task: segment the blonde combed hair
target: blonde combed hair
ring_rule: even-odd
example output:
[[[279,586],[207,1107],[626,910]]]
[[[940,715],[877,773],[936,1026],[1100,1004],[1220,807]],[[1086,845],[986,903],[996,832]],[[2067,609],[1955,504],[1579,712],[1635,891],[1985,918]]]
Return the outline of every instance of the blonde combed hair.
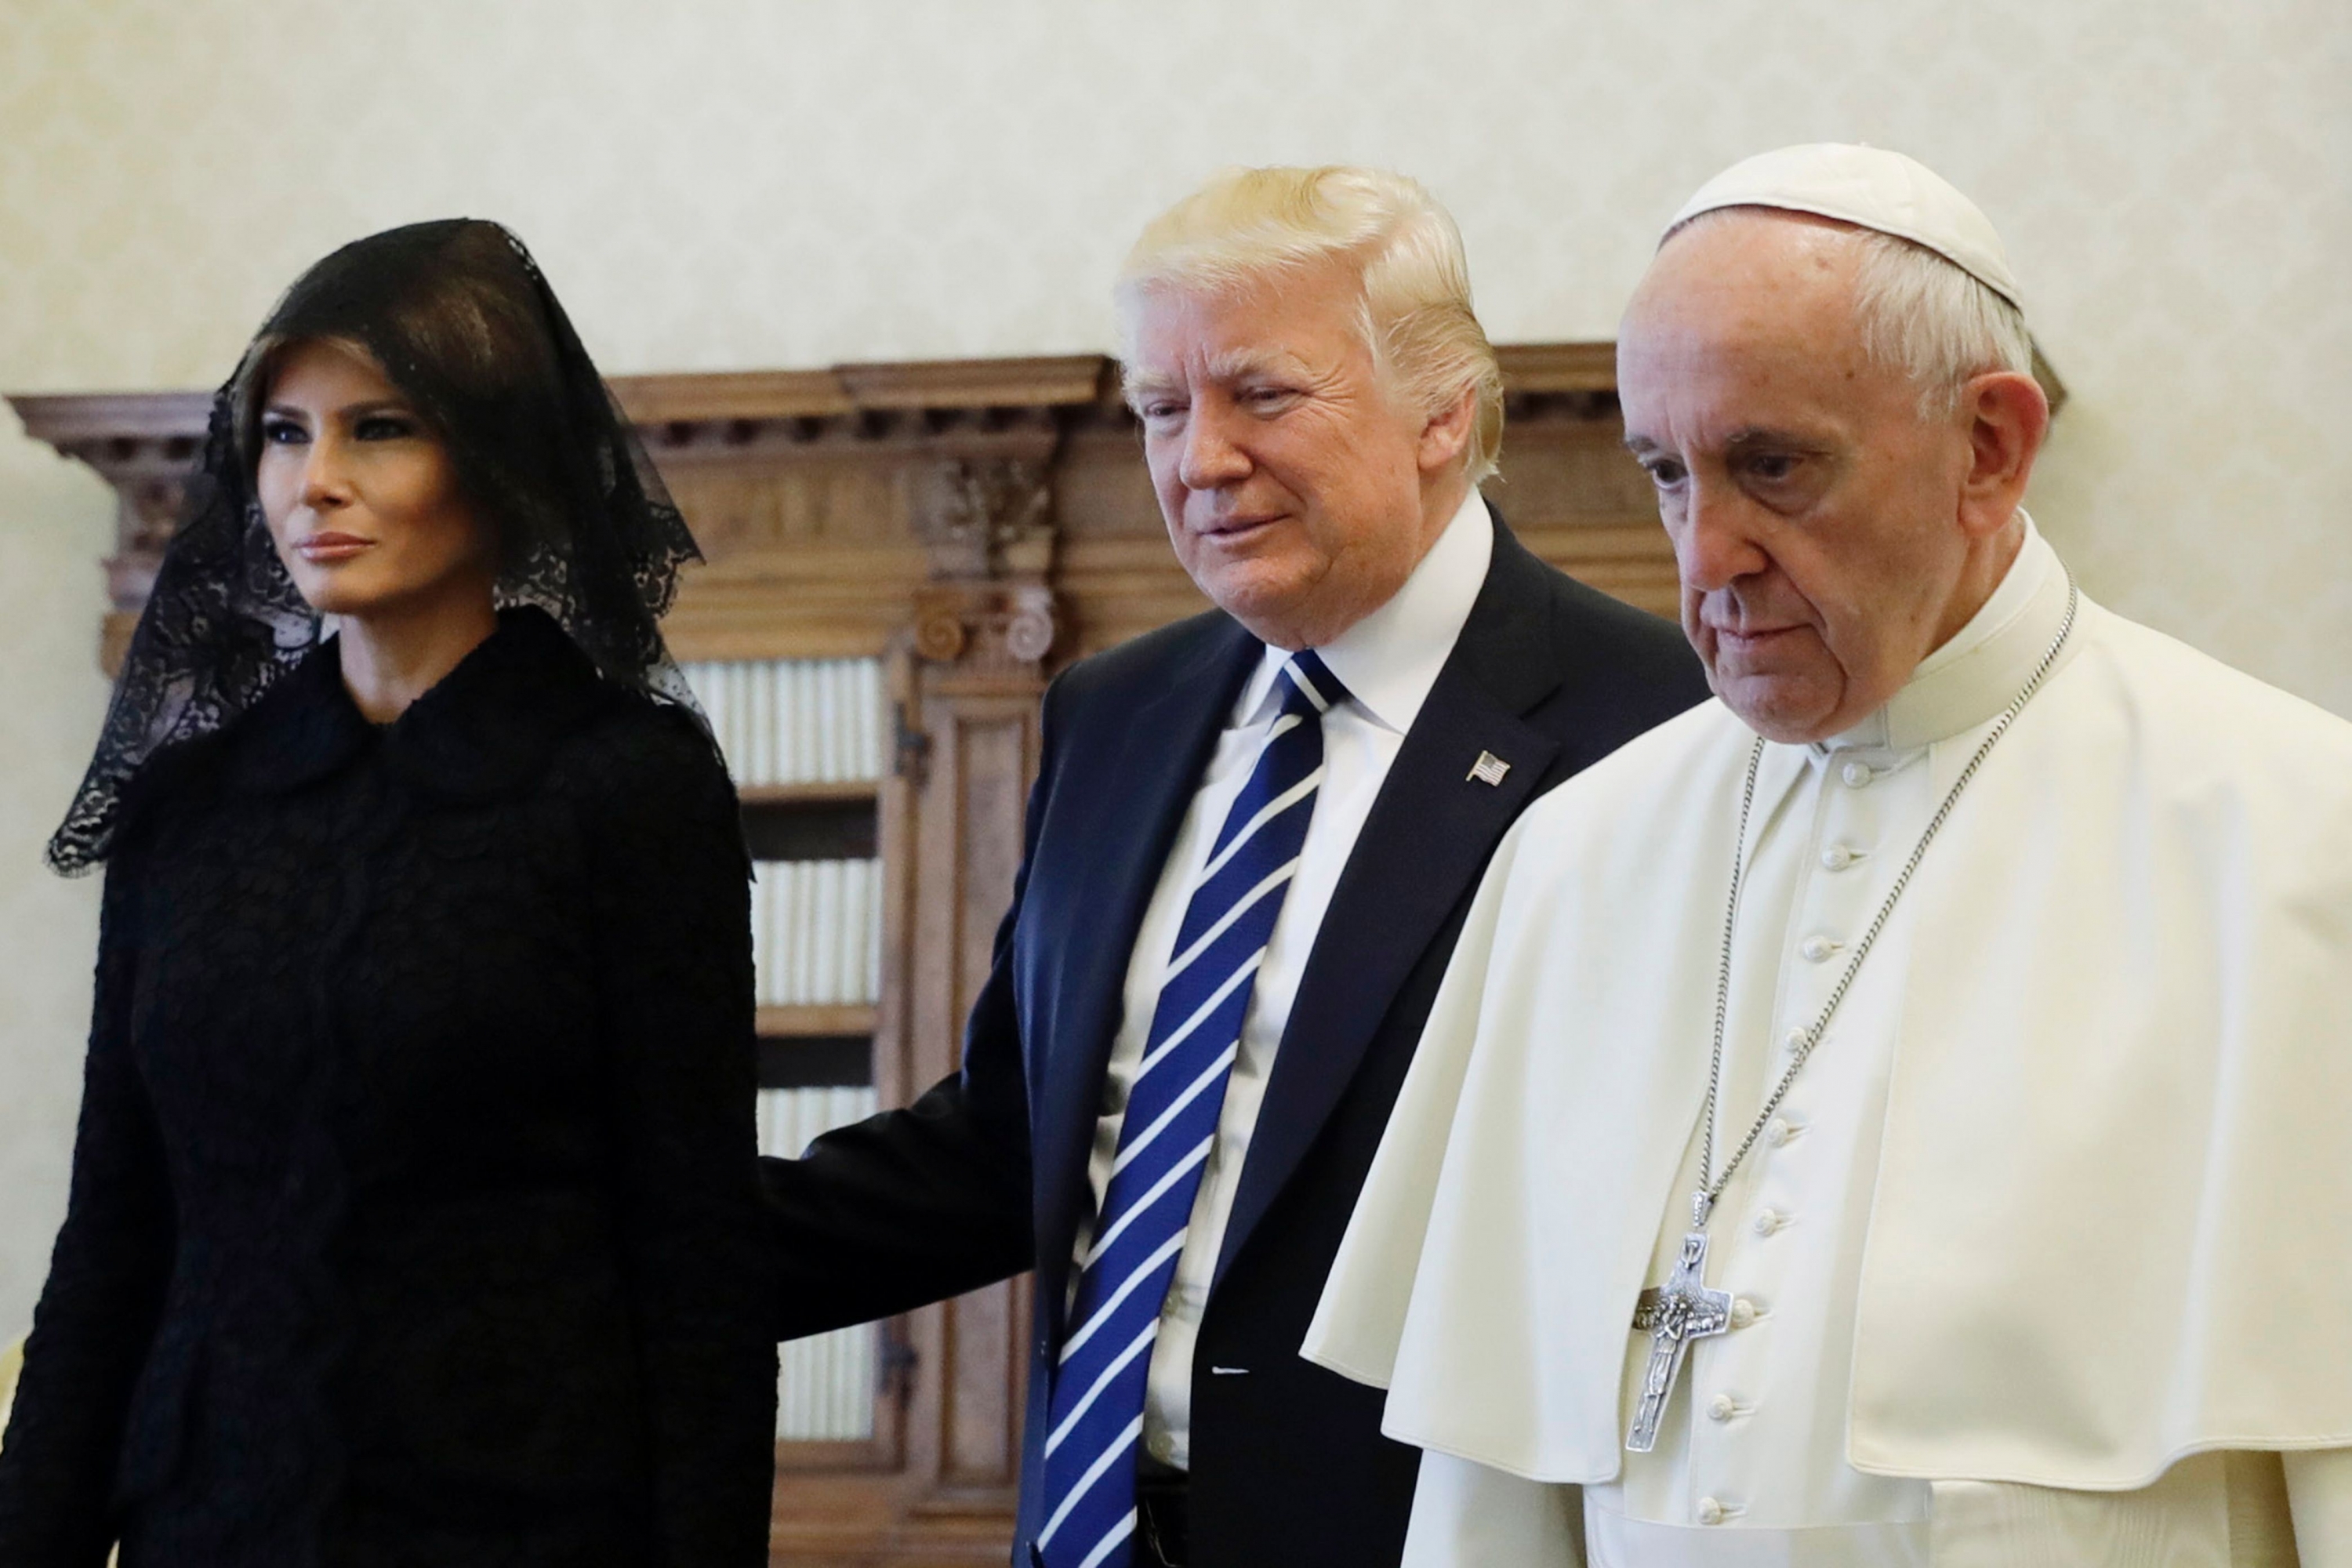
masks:
[[[1242,168],[1220,175],[1150,223],[1128,256],[1114,286],[1124,363],[1133,363],[1133,314],[1142,294],[1156,289],[1220,293],[1323,262],[1344,258],[1356,264],[1362,282],[1361,330],[1379,373],[1408,404],[1433,416],[1472,391],[1476,409],[1465,454],[1467,479],[1474,485],[1496,470],[1504,424],[1502,377],[1494,351],[1475,316],[1464,247],[1454,219],[1419,183],[1401,174],[1357,166]]]

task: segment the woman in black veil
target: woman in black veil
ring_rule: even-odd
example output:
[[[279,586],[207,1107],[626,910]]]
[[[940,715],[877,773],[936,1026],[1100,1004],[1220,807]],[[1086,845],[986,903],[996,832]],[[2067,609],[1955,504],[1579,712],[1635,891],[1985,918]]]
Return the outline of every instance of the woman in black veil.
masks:
[[[336,251],[287,294],[216,400],[204,467],[128,654],[95,760],[49,854],[61,871],[106,864],[97,999],[70,1195],[0,1458],[0,1562],[17,1568],[97,1568],[118,1538],[124,1568],[499,1563],[714,1568],[764,1562],[772,1461],[775,1348],[764,1331],[754,1157],[754,1047],[746,861],[731,785],[656,629],[693,543],[529,255],[499,226],[459,220],[397,228]]]

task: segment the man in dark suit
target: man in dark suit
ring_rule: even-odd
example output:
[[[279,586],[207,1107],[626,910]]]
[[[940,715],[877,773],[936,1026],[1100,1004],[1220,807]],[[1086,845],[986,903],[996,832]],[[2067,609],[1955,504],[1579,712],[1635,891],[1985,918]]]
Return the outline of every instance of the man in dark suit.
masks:
[[[768,1162],[786,1338],[891,1313],[1034,1268],[1036,1301],[1016,1563],[1057,1568],[1395,1563],[1401,1555],[1418,1455],[1380,1435],[1381,1395],[1305,1363],[1297,1352],[1481,872],[1498,839],[1534,796],[1706,694],[1679,631],[1570,581],[1527,552],[1478,498],[1501,437],[1501,377],[1470,305],[1459,238],[1448,216],[1412,181],[1368,170],[1255,170],[1215,180],[1145,230],[1118,288],[1128,390],[1175,550],[1217,608],[1073,667],[1048,690],[1023,868],[967,1037],[964,1069],[908,1107],[825,1137],[799,1162]]]

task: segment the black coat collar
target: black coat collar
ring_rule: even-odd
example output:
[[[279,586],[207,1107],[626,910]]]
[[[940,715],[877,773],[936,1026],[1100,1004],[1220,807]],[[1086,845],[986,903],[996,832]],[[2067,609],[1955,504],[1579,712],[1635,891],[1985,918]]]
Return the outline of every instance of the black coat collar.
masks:
[[[555,745],[586,721],[612,695],[591,662],[551,616],[533,606],[501,610],[498,629],[390,725],[373,726],[360,713],[342,682],[339,654],[331,639],[318,646],[253,708],[228,737],[228,778],[232,787],[251,793],[285,794],[328,777],[374,748],[408,784],[429,795],[457,800],[493,798],[528,789],[536,782]]]

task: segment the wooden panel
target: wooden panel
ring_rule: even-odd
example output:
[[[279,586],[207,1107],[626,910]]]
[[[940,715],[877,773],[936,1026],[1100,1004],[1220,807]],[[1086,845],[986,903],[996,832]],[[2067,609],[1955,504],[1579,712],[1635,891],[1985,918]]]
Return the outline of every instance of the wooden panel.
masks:
[[[1011,1531],[1001,1510],[961,1510],[935,1506],[919,1509],[909,1500],[906,1479],[893,1474],[812,1472],[797,1468],[779,1472],[771,1532],[771,1563],[777,1568],[1006,1568]]]
[[[921,740],[903,752],[916,794],[913,863],[907,881],[914,910],[905,958],[909,1029],[903,1047],[905,1091],[910,1095],[957,1067],[962,1022],[989,976],[995,936],[1020,862],[1026,790],[1036,763],[1040,663],[1051,632],[1018,658],[1022,592],[990,582],[968,582],[927,592],[915,636],[947,655],[914,665],[907,724]],[[909,1553],[888,1561],[925,1561],[919,1551],[955,1552],[981,1543],[1001,1562],[1009,1536],[1017,1476],[1028,1316],[1025,1282],[1015,1281],[917,1312],[908,1320],[907,1335],[919,1369],[908,1400],[905,1489],[893,1536]]]
[[[1033,681],[1020,681],[1032,689],[1002,696],[967,696],[929,705],[931,714],[948,707],[953,716],[932,733],[958,749],[958,809],[962,824],[951,987],[956,1018],[967,1017],[991,972],[996,931],[1011,898],[1022,852],[1024,808],[1035,751],[1036,690]],[[943,1488],[1011,1488],[1017,1477],[1019,1429],[1007,1413],[1019,1411],[1027,1364],[1023,1349],[1026,1321],[1012,1286],[986,1289],[950,1304],[941,1346],[946,1359],[939,1479]],[[955,1068],[953,1059],[939,1064],[943,1073]]]

